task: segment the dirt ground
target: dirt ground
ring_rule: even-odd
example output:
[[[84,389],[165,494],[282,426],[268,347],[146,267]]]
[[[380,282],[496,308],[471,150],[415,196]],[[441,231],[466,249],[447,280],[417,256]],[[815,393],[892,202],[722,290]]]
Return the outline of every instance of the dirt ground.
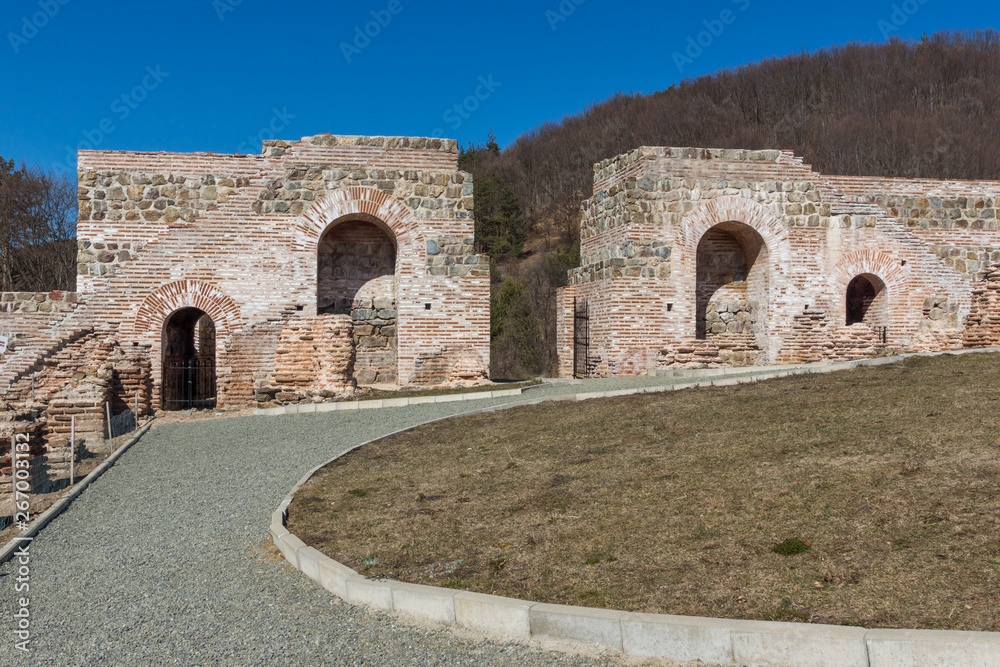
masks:
[[[314,547],[364,574],[548,602],[673,614],[890,627],[1000,631],[1000,608],[994,602],[1000,579],[1000,361],[997,354],[911,359],[900,365],[766,381],[759,384],[526,407],[437,423],[363,448],[329,465],[300,490],[290,509],[289,529]]]

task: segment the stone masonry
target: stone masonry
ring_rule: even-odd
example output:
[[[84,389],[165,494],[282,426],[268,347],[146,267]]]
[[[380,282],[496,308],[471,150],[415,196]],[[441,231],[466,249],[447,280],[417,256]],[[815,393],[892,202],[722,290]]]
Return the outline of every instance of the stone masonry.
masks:
[[[676,366],[727,366],[852,359],[898,350],[926,351],[1000,345],[1000,222],[997,215],[1000,183],[822,176],[788,151],[644,147],[595,165],[593,196],[583,204],[581,223],[581,263],[558,294],[558,349],[561,375],[570,376],[584,364],[574,364],[574,305],[587,310],[589,333],[586,367],[591,375],[623,375]]]
[[[89,401],[77,395],[100,364],[107,366],[91,379],[105,383],[93,391],[124,409],[124,398],[138,394],[143,411],[163,409],[170,392],[174,405],[254,406],[274,402],[331,400],[361,385],[463,384],[487,381],[489,362],[489,261],[473,251],[473,176],[458,170],[458,143],[442,139],[319,135],[295,141],[267,141],[261,155],[235,155],[81,151],[79,155],[78,293],[0,294],[0,333],[11,341],[0,361],[0,392],[6,400],[24,400],[34,376],[37,398],[58,406]],[[49,424],[62,423],[56,413]],[[86,352],[101,352],[88,361]]]

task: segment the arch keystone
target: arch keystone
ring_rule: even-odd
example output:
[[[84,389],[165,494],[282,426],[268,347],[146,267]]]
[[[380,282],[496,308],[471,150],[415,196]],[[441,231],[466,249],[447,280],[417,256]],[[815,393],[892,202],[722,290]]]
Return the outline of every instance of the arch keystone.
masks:
[[[417,222],[409,208],[390,195],[376,189],[362,186],[351,186],[328,192],[299,218],[294,229],[292,249],[296,251],[316,254],[322,235],[330,225],[340,220],[351,217],[372,218],[381,222],[391,231],[400,250],[405,246],[416,248]]]

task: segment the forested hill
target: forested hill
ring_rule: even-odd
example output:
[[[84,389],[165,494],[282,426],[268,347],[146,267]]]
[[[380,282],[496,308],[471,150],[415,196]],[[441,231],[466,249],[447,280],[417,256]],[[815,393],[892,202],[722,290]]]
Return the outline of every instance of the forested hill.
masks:
[[[824,174],[981,179],[1000,179],[1000,34],[991,30],[974,33],[942,33],[913,42],[897,40],[882,44],[854,44],[771,60],[687,81],[655,94],[619,94],[576,115],[530,130],[502,151],[492,139],[462,152],[460,165],[475,174],[476,237],[481,250],[493,256],[492,363],[495,378],[521,377],[555,370],[555,289],[566,282],[566,270],[577,265],[580,203],[592,193],[593,164],[643,145],[791,149]],[[5,290],[74,289],[76,244],[72,238],[76,183],[0,161],[0,282]]]
[[[498,287],[508,278],[518,284],[505,286],[508,293],[521,290],[520,307],[531,305],[539,328],[518,335],[519,343],[501,341],[493,348],[502,372],[507,361],[522,358],[550,369],[554,359],[553,289],[561,280],[558,264],[570,264],[577,241],[580,202],[591,195],[594,163],[644,145],[689,147],[776,148],[792,150],[820,172],[831,174],[980,179],[1000,179],[1000,33],[989,30],[975,33],[940,33],[915,42],[896,40],[880,44],[855,44],[765,61],[687,81],[655,94],[619,94],[578,114],[529,131],[502,151],[482,145],[463,154],[463,165],[477,174],[477,232],[488,246],[497,238],[503,248],[483,247],[501,260],[497,273]],[[506,352],[504,347],[532,345],[540,345],[538,358]],[[498,210],[504,194],[515,196],[521,211]],[[533,370],[525,367],[500,374],[520,374]],[[498,318],[508,317],[502,303]]]

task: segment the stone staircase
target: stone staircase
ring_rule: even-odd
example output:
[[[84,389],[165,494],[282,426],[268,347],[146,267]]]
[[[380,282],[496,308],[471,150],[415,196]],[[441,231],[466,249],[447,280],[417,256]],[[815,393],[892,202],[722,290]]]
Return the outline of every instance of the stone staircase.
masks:
[[[900,258],[911,264],[911,269],[916,269],[938,282],[939,286],[950,292],[968,295],[971,300],[971,287],[954,265],[950,265],[929,246],[896,218],[892,217],[882,206],[872,201],[853,201],[841,192],[831,180],[815,173],[815,182],[823,195],[823,199],[831,204],[831,218],[845,215],[854,216],[870,216],[876,219],[875,229],[896,241],[899,245]]]
[[[51,383],[57,379],[68,381],[75,369],[85,362],[87,353],[91,352],[87,345],[97,338],[93,327],[66,330],[61,336],[52,331],[43,333],[17,349],[0,363],[0,393],[6,401],[23,401],[31,398],[32,376],[35,375],[35,393],[37,398],[59,388],[52,389]]]

